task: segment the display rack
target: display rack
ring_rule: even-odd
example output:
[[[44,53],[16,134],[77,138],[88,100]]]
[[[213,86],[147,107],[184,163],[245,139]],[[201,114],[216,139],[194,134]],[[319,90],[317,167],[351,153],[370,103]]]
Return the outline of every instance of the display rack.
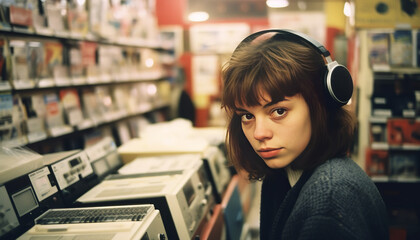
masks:
[[[360,154],[359,158],[364,159],[363,167],[375,183],[388,209],[390,236],[394,239],[417,239],[420,235],[419,207],[420,195],[417,190],[420,186],[420,145],[416,135],[420,114],[420,81],[418,29],[380,28],[359,29],[358,34],[360,45],[359,94],[358,116],[360,137],[359,135]],[[397,43],[395,39],[395,34],[400,31],[411,34],[411,38],[406,38]]]
[[[169,77],[162,66],[162,56],[167,57],[172,50],[163,46],[159,40],[158,29],[155,23],[153,6],[131,3],[117,6],[101,1],[92,1],[80,5],[70,0],[64,6],[54,1],[46,3],[38,1],[28,1],[24,4],[11,2],[0,4],[0,145],[10,147],[27,146],[42,154],[52,152],[77,148],[84,148],[99,135],[112,135],[119,144],[132,137],[138,137],[140,126],[146,122],[165,121],[168,114],[170,97],[170,88]],[[124,19],[109,18],[117,13],[125,14]],[[141,16],[135,15],[133,11],[143,12]]]
[[[418,160],[420,156],[420,139],[416,136],[420,128],[419,120],[420,112],[420,71],[417,60],[417,30],[408,30],[390,29],[384,30],[374,29],[366,32],[368,51],[367,57],[371,71],[371,92],[369,97],[370,111],[368,121],[369,142],[366,156],[365,169],[374,181],[387,182],[420,182],[420,164]]]

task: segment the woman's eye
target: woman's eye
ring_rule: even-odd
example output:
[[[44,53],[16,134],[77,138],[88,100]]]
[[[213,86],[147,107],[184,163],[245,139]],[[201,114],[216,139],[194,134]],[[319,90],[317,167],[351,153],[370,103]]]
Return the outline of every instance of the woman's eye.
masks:
[[[275,109],[273,112],[273,113],[275,116],[276,117],[280,117],[285,115],[287,111],[287,110],[283,108],[278,108],[280,109]]]
[[[245,122],[249,121],[253,119],[253,115],[251,114],[242,114],[241,117],[241,121]]]

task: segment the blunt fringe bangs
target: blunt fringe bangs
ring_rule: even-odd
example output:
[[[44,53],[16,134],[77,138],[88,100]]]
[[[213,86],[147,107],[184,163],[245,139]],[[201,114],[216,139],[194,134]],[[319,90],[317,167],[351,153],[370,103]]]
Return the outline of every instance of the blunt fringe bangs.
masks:
[[[271,97],[273,101],[278,101],[282,100],[287,96],[292,96],[300,92],[300,86],[296,83],[296,79],[304,77],[312,78],[311,74],[305,74],[303,68],[296,68],[295,66],[300,63],[293,61],[291,56],[281,48],[272,48],[279,45],[275,42],[262,46],[257,46],[249,45],[238,50],[232,57],[229,63],[224,67],[223,72],[225,81],[223,99],[224,106],[233,111],[239,105],[256,106],[261,98],[262,91],[267,92]],[[307,54],[307,48],[302,49],[301,45],[292,43],[293,47],[300,47],[302,50],[302,54]],[[310,66],[306,71],[315,67],[305,64]]]

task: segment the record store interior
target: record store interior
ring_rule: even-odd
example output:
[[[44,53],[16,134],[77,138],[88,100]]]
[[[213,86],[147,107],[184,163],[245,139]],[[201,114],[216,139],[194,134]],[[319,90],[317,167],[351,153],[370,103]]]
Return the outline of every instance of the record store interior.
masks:
[[[221,105],[222,79],[221,70],[239,43],[249,34],[265,29],[290,29],[305,33],[323,44],[333,58],[345,66],[352,75],[354,90],[347,107],[357,118],[355,137],[349,154],[374,182],[385,203],[389,219],[389,235],[391,240],[420,239],[420,0],[414,0],[119,0],[0,0],[0,239],[127,239],[260,240],[260,201],[262,181],[250,181],[245,171],[237,171],[230,162],[226,143],[227,115]]]

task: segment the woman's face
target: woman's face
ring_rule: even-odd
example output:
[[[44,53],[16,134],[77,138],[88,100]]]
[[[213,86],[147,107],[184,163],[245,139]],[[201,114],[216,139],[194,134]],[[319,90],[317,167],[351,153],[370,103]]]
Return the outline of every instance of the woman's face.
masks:
[[[292,162],[299,156],[309,143],[311,136],[311,123],[309,109],[307,104],[303,97],[299,94],[291,97],[287,97],[283,100],[279,102],[271,102],[271,98],[267,93],[263,92],[262,97],[257,106],[240,106],[236,112],[241,118],[241,123],[243,132],[257,154],[264,160],[268,167],[273,169],[284,168]]]

